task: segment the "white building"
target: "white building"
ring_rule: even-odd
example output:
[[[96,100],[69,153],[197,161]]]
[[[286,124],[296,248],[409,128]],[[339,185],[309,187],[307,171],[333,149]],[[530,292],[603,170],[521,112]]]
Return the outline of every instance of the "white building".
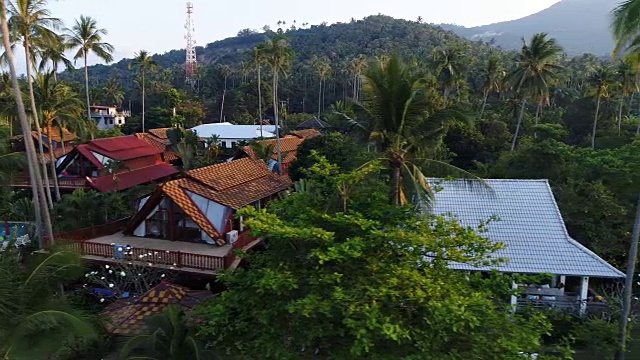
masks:
[[[262,135],[259,125],[234,125],[227,122],[217,123],[199,125],[191,129],[193,131],[202,139],[208,139],[217,136],[220,146],[227,148],[234,148],[240,141],[249,141],[258,138],[271,138],[275,137],[276,126],[272,125],[262,125]]]
[[[130,111],[118,111],[117,106],[90,106],[91,117],[97,124],[98,129],[102,130],[111,129],[115,127],[123,126],[126,122],[126,117],[130,117]]]

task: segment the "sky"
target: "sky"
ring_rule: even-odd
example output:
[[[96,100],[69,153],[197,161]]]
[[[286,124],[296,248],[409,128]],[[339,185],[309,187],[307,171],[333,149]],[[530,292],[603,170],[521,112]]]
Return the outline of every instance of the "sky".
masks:
[[[360,19],[369,15],[382,14],[412,20],[420,16],[428,23],[451,23],[470,27],[520,18],[547,8],[558,0],[384,0],[335,0],[313,1],[289,0],[233,0],[229,1],[191,0],[194,6],[195,36],[198,45],[203,46],[211,42],[236,35],[239,30],[247,28],[259,29],[268,24],[275,29],[279,20],[286,21],[288,27],[295,19],[298,25],[303,23],[318,24],[324,21],[328,23],[347,22],[352,18]],[[59,0],[48,3],[53,16],[62,19],[67,27],[71,27],[79,15],[91,16],[98,21],[99,26],[110,31],[105,40],[115,46],[114,59],[118,60],[124,57],[130,57],[141,49],[154,53],[162,53],[175,49],[185,48],[185,40],[186,0]],[[96,63],[98,59],[90,59],[90,63]]]

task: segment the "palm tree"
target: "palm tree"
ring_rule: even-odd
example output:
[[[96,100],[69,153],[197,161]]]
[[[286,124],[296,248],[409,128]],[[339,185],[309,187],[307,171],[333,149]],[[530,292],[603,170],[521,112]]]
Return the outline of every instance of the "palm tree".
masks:
[[[312,63],[315,68],[319,78],[318,108],[318,117],[320,117],[321,113],[324,108],[324,95],[326,80],[331,71],[331,68],[327,60],[316,57],[313,58]]]
[[[549,94],[549,84],[558,78],[558,74],[562,67],[556,63],[563,50],[557,43],[554,38],[547,39],[547,34],[543,33],[537,33],[532,38],[529,44],[522,38],[523,45],[521,51],[518,55],[516,62],[516,68],[508,75],[508,79],[513,85],[514,90],[521,100],[521,105],[516,128],[512,142],[511,151],[514,151],[519,134],[528,98],[534,95],[538,100],[541,97],[548,98]]]
[[[62,123],[77,121],[82,118],[82,103],[70,87],[63,83],[58,83],[53,79],[55,73],[53,71],[37,75],[35,81],[35,96],[38,106],[38,111],[41,116],[43,124],[47,131],[48,137],[51,138],[54,133],[54,127],[62,128]],[[59,202],[60,199],[60,193],[57,180],[56,167],[56,163],[53,148],[49,143],[49,154],[50,158],[51,174],[56,192],[56,197]],[[90,121],[85,119],[83,122]]]
[[[41,174],[38,168],[35,147],[31,134],[31,127],[27,118],[14,61],[11,40],[11,35],[8,24],[7,15],[7,7],[6,0],[0,0],[0,22],[2,34],[3,45],[5,48],[5,58],[11,74],[11,84],[16,105],[18,118],[20,122],[25,143],[32,193],[34,204],[36,223],[37,236],[41,246],[44,244],[44,233],[48,234],[50,242],[54,242],[53,233],[49,210],[47,206],[46,201]]]
[[[51,249],[45,254],[31,255],[32,266],[26,270],[15,247],[8,247],[0,253],[0,270],[3,275],[0,279],[0,353],[3,359],[48,359],[72,336],[82,339],[95,339],[96,334],[94,329],[82,314],[73,309],[58,290],[62,284],[76,279],[82,273],[81,260],[77,254]]]
[[[482,120],[483,115],[485,110],[489,94],[500,91],[506,73],[503,68],[499,57],[495,56],[491,56],[488,60],[486,66],[483,70],[483,83],[482,87],[483,95],[483,100],[481,110],[477,120]]]
[[[140,73],[142,82],[142,132],[145,132],[145,77],[146,71],[151,71],[156,67],[156,63],[148,53],[148,52],[144,50],[140,50],[137,54],[134,55],[134,59],[132,61],[129,65],[129,69],[137,68]]]
[[[46,41],[41,44],[37,44],[38,54],[40,58],[39,71],[41,72],[46,70],[50,64],[50,69],[54,71],[54,81],[57,81],[57,75],[60,65],[62,65],[68,70],[73,70],[73,64],[65,55],[65,51],[68,49],[68,45],[64,36],[57,35],[48,41]]]
[[[39,139],[39,148],[40,156],[44,158],[44,149],[42,143],[43,139],[33,92],[33,78],[31,73],[38,49],[37,44],[56,43],[58,37],[53,30],[58,29],[61,23],[60,19],[52,18],[49,10],[44,7],[48,4],[46,0],[19,0],[14,3],[10,2],[8,9],[11,15],[8,24],[14,33],[15,38],[22,42],[25,53],[27,82],[29,91],[30,106],[36,131]],[[51,189],[45,161],[41,161],[44,178],[45,194],[49,204],[49,208],[53,210],[53,202],[51,194]]]
[[[612,28],[613,34],[617,42],[614,54],[617,54],[629,44],[635,41],[637,41],[640,34],[640,0],[623,0],[613,11],[613,15]]]
[[[146,334],[131,338],[125,345],[121,351],[120,358],[124,360],[130,359],[165,360],[174,360],[191,359],[195,360],[216,359],[216,356],[212,352],[205,349],[203,345],[195,337],[194,331],[187,326],[187,320],[184,312],[174,305],[170,305],[164,313],[156,315],[148,319],[148,328],[150,331]]]
[[[390,203],[397,205],[405,205],[410,199],[419,205],[429,201],[432,196],[432,191],[421,169],[421,165],[432,164],[465,177],[474,177],[462,170],[437,160],[421,158],[422,155],[437,147],[446,130],[446,123],[453,120],[468,120],[467,116],[455,108],[441,109],[435,108],[428,100],[427,92],[431,84],[426,77],[413,71],[395,56],[388,59],[384,59],[374,66],[370,67],[364,78],[363,90],[364,102],[356,106],[364,113],[363,121],[349,120],[352,124],[364,130],[364,140],[369,141],[377,139],[385,153],[385,159],[391,171],[391,180]]]
[[[634,57],[626,57],[617,64],[616,70],[617,80],[620,86],[620,97],[618,111],[618,130],[621,130],[622,117],[623,107],[626,100],[630,95],[638,91],[637,76],[637,66],[634,62]]]
[[[463,60],[459,49],[451,47],[446,47],[442,48],[437,48],[433,50],[433,59],[438,75],[443,87],[443,95],[445,103],[448,99],[450,94],[459,78],[460,78],[463,71]]]
[[[278,160],[277,170],[280,174],[282,159],[281,154],[279,128],[280,126],[278,116],[278,88],[279,78],[281,75],[286,76],[293,53],[286,38],[279,34],[276,35],[266,43],[264,49],[266,62],[271,69],[272,75],[272,85],[273,103],[274,119],[276,130],[276,148]]]
[[[599,117],[601,103],[601,99],[609,97],[609,87],[614,80],[615,74],[614,70],[609,66],[601,66],[592,73],[588,81],[594,88],[596,100],[597,102],[592,131],[591,148],[595,150],[595,142],[597,129],[597,125]]]
[[[224,80],[224,87],[221,104],[220,113],[220,122],[224,122],[223,117],[224,105],[227,89],[227,80],[230,75],[231,75],[232,71],[230,66],[226,65],[219,65],[218,69],[219,69],[221,75],[223,76]]]
[[[74,25],[71,29],[65,29],[68,33],[68,42],[69,48],[79,48],[73,59],[78,59],[83,58],[85,71],[85,87],[87,111],[87,117],[91,120],[88,73],[88,66],[87,61],[89,53],[93,52],[101,59],[108,63],[112,62],[113,58],[111,54],[115,49],[112,45],[103,41],[103,37],[109,33],[106,29],[99,29],[96,20],[88,16],[81,15],[76,21]]]
[[[355,102],[359,101],[362,84],[362,75],[363,71],[367,68],[367,60],[363,55],[359,55],[351,61],[350,66],[353,77],[353,98]]]
[[[274,150],[274,145],[270,143],[260,142],[258,141],[251,144],[251,148],[255,154],[257,159],[261,160],[268,164],[272,157]]]
[[[258,119],[260,127],[260,137],[263,137],[263,125],[262,121],[263,117],[262,107],[261,84],[261,70],[262,66],[265,62],[265,48],[264,44],[260,44],[255,46],[253,50],[253,62],[256,67],[257,71],[258,100]]]
[[[105,85],[102,90],[104,96],[112,105],[121,106],[124,99],[124,92],[118,80],[114,77],[108,79]]]

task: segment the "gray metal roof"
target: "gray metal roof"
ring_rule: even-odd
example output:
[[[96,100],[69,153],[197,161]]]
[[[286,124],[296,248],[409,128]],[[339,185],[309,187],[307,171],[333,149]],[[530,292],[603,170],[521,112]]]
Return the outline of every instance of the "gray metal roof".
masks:
[[[547,273],[570,276],[584,276],[606,278],[619,278],[625,275],[569,236],[553,194],[547,180],[484,180],[491,190],[471,185],[468,180],[456,180],[428,179],[437,189],[432,210],[435,215],[449,215],[459,220],[462,225],[476,228],[481,222],[485,222],[492,217],[498,217],[497,221],[490,221],[485,232],[480,234],[495,242],[503,242],[506,247],[493,254],[494,257],[509,258],[508,262],[492,268],[480,268],[458,263],[450,264],[453,268],[464,270],[488,270],[492,269],[512,273]]]

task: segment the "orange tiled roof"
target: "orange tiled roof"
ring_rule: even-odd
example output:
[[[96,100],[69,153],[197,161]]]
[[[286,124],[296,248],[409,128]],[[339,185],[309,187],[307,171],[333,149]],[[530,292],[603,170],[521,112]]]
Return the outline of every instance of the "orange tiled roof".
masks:
[[[292,185],[290,178],[271,172],[263,162],[245,158],[189,171],[185,178],[165,183],[162,187],[162,191],[166,194],[179,206],[213,239],[220,238],[223,229],[216,229],[205,216],[191,199],[186,192],[191,192],[230,208],[237,209],[285,190]]]
[[[54,127],[53,132],[51,139],[56,142],[65,141],[72,141],[78,139],[78,136],[64,128],[62,130],[62,138],[60,135],[60,129]],[[48,130],[42,127],[41,132],[43,136],[48,137]],[[38,135],[37,131],[32,131],[32,137],[36,140],[38,140]]]
[[[159,128],[155,129],[149,129],[148,132],[149,133],[154,136],[160,139],[168,139],[167,132],[167,131],[172,128]]]
[[[135,135],[136,137],[145,141],[154,147],[163,151],[164,155],[164,161],[171,161],[178,160],[180,157],[174,151],[170,150],[170,142],[168,139],[165,141],[150,135],[146,133],[136,133]],[[158,130],[157,128],[152,130]]]
[[[308,139],[313,138],[319,136],[323,135],[322,134],[319,130],[315,129],[306,129],[302,130],[299,130],[291,132],[291,135],[304,139]]]
[[[283,162],[287,162],[285,158],[290,159],[287,161],[292,161],[297,155],[297,150],[300,145],[306,139],[293,136],[286,136],[280,139],[280,149],[283,155]],[[273,153],[271,157],[273,160],[277,160],[277,147],[275,138],[270,140],[266,140],[258,141],[256,142],[264,146],[273,146]],[[246,146],[242,149],[251,159],[258,160],[258,157],[254,149],[250,146]]]

